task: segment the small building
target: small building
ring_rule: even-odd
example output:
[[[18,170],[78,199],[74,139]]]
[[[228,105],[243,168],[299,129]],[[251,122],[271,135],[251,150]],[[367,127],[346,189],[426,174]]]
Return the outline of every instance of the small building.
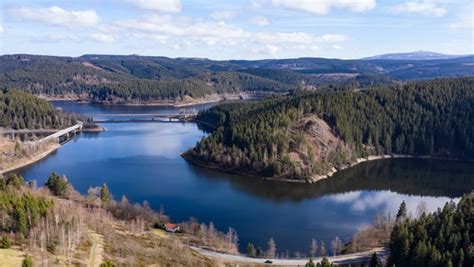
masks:
[[[165,230],[168,232],[174,233],[180,230],[180,227],[176,224],[170,223],[166,223],[165,226]]]

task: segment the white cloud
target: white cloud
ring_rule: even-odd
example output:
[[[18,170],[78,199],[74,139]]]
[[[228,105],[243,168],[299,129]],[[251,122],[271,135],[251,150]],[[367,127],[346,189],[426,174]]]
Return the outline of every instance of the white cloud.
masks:
[[[226,10],[228,11],[217,11],[210,14],[210,18],[211,17],[216,20],[220,21],[224,21],[232,19],[236,17],[237,16],[237,12],[236,11],[232,11]]]
[[[254,54],[268,56],[273,57],[277,55],[277,54],[281,49],[279,46],[275,45],[263,45],[265,46],[255,49],[251,50]]]
[[[130,29],[142,32],[155,33],[166,35],[191,37],[196,38],[213,38],[226,39],[224,38],[232,39],[246,37],[247,32],[235,26],[223,22],[207,21],[197,20],[190,18],[183,17],[181,18],[169,16],[151,15],[142,19],[122,21],[117,22],[116,25],[125,29]]]
[[[332,34],[327,34],[320,36],[309,34],[304,32],[282,33],[268,33],[262,32],[255,35],[254,39],[267,43],[292,43],[307,44],[311,44],[325,42],[341,42],[349,39],[346,35]]]
[[[70,11],[61,8],[57,6],[52,6],[47,8],[40,8],[24,7],[14,8],[10,10],[14,16],[16,16],[21,19],[29,20],[48,24],[61,26],[69,28],[84,27],[91,27],[97,25],[99,22],[99,17],[94,10]]]
[[[251,0],[251,7],[254,8],[260,8],[264,6],[266,1],[267,0]]]
[[[272,0],[273,6],[299,11],[303,11],[308,12],[319,15],[325,15],[329,12],[331,8],[335,8],[348,9],[355,12],[359,12],[366,11],[372,9],[376,6],[376,0],[316,0]]]
[[[182,5],[180,0],[126,0],[130,3],[139,8],[156,11],[158,11],[174,13],[180,12],[182,9]]]
[[[344,50],[344,47],[340,45],[332,45],[332,49],[333,48],[336,50]]]
[[[111,43],[115,41],[115,37],[114,36],[110,34],[100,33],[94,33],[89,36],[93,40],[106,43]]]
[[[4,31],[3,25],[0,25],[0,33],[3,33]]]
[[[465,13],[460,15],[456,21],[450,24],[449,25],[450,28],[457,29],[474,29],[474,16],[473,12],[474,8],[474,4],[470,4],[472,5],[468,6]]]
[[[63,34],[55,33],[53,34],[49,34],[38,36],[33,36],[29,38],[32,42],[37,43],[57,43],[65,41],[81,42],[82,40],[81,38],[76,35],[72,34]]]
[[[253,54],[274,56],[295,46],[302,46],[302,52],[306,51],[311,52],[319,49],[319,45],[328,44],[327,48],[332,44],[339,43],[348,40],[348,36],[336,34],[315,35],[303,32],[289,32],[285,33],[279,32],[255,31],[250,31],[222,21],[206,20],[199,18],[180,16],[150,14],[140,18],[127,20],[117,21],[109,26],[110,30],[103,28],[99,29],[102,32],[112,33],[116,36],[132,36],[135,38],[147,39],[166,44],[177,49],[186,49],[190,48],[181,44],[192,44],[193,48],[214,46],[218,44],[220,49],[226,46],[238,47],[246,50]]]
[[[474,29],[474,19],[467,17],[456,22],[449,24],[449,27],[455,29]]]
[[[261,16],[257,16],[250,19],[249,22],[250,23],[257,26],[266,26],[270,24],[270,20],[265,17]]]
[[[396,13],[404,14],[409,13],[420,14],[428,16],[442,16],[446,14],[447,10],[444,8],[440,7],[433,1],[426,0],[421,2],[417,1],[411,1],[392,7],[392,11]]]

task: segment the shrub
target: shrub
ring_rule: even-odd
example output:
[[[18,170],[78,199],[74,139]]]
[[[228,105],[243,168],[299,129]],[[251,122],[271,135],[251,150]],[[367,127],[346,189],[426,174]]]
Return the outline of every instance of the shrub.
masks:
[[[12,186],[18,189],[20,189],[24,184],[24,180],[22,176],[15,174],[11,174],[7,176],[5,180],[5,184],[8,185]]]
[[[12,241],[10,237],[6,235],[4,236],[2,236],[0,243],[0,247],[4,249],[7,249],[11,247],[12,243]]]
[[[23,261],[22,263],[22,267],[33,267],[33,260],[31,256],[27,255]]]
[[[55,196],[59,196],[63,197],[66,196],[68,184],[67,178],[59,176],[58,174],[53,172],[48,178],[47,183],[46,181],[45,186],[49,188],[49,189]]]
[[[102,264],[101,262],[100,267],[115,267],[116,265],[111,261],[107,259],[108,260],[105,260]]]

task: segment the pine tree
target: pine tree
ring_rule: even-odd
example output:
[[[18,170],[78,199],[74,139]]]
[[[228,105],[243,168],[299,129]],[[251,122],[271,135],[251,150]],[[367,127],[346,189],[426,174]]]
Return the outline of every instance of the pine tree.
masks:
[[[383,267],[383,265],[379,258],[378,257],[376,253],[373,253],[370,260],[369,265],[369,267]]]
[[[396,220],[399,221],[405,219],[407,216],[407,209],[405,201],[402,201],[402,202],[400,206],[396,216]]]
[[[255,257],[256,255],[256,253],[255,248],[253,244],[249,242],[247,246],[247,255],[251,257]]]
[[[108,188],[106,184],[104,183],[101,188],[100,191],[100,197],[103,202],[108,202],[110,199],[110,193]]]
[[[68,183],[67,179],[65,177],[61,177],[56,173],[53,172],[48,178],[48,179],[45,184],[45,186],[49,188],[52,193],[57,196],[63,197],[66,196],[67,191]]]
[[[305,267],[316,267],[316,265],[311,257],[309,260],[305,265]]]
[[[332,265],[329,261],[327,257],[323,257],[321,263],[321,267],[332,267]]]

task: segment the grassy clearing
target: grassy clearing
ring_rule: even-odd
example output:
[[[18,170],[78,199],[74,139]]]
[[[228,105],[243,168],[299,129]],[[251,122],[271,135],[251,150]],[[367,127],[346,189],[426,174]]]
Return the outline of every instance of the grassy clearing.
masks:
[[[23,260],[25,256],[20,250],[14,249],[0,249],[0,266],[3,267],[16,267],[21,266]]]
[[[169,236],[169,234],[163,230],[159,229],[153,229],[152,232],[157,236],[163,238],[168,238]]]

